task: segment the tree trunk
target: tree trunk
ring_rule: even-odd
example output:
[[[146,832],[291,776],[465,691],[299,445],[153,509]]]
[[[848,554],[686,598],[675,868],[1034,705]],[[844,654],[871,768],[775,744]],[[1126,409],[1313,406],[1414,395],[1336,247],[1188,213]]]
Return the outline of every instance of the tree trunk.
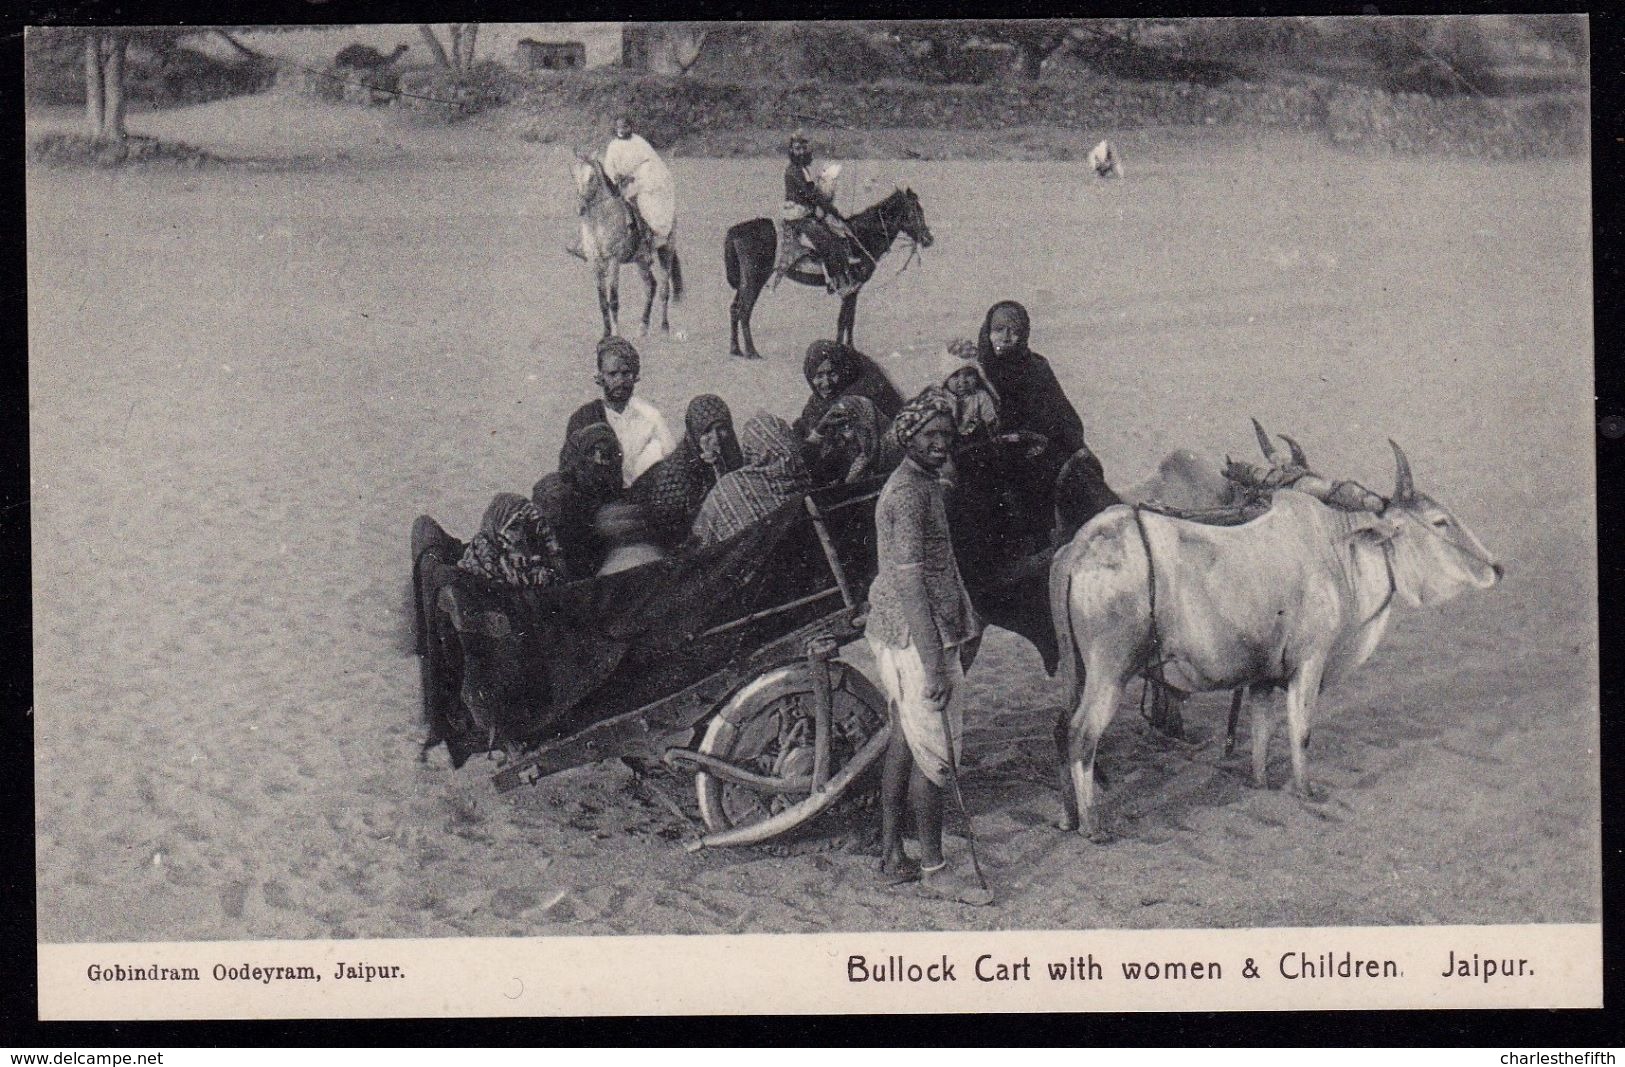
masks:
[[[101,51],[102,35],[96,32],[87,32],[84,44],[85,94],[86,120],[93,137],[102,137],[105,118],[104,73]]]
[[[472,70],[476,60],[476,47],[480,23],[475,23],[465,24],[464,57],[465,70]]]
[[[426,24],[419,24],[420,33],[438,63],[443,67],[452,68],[452,64],[432,27]]]
[[[680,74],[685,75],[698,60],[709,32],[709,29],[689,30],[675,33],[671,40],[671,54]]]
[[[106,69],[105,85],[106,93],[105,116],[105,135],[108,139],[123,140],[127,135],[125,123],[126,108],[124,78],[128,45],[128,39],[121,35],[114,37]]]
[[[450,42],[450,55],[452,68],[457,71],[463,70],[465,65],[463,53],[463,39],[462,24],[448,23],[448,34]]]
[[[1043,62],[1053,49],[1049,49],[1030,43],[1016,44],[1015,72],[1021,80],[1034,81],[1040,78]]]

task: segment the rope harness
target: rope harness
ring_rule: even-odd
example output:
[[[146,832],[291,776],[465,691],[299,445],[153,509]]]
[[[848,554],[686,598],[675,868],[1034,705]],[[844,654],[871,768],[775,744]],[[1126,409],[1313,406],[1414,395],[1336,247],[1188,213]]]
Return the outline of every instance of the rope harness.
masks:
[[[1150,657],[1141,673],[1146,683],[1142,688],[1139,708],[1142,718],[1151,719],[1146,713],[1146,702],[1152,683],[1179,699],[1186,695],[1167,681],[1164,668],[1171,659],[1163,654],[1163,639],[1157,617],[1157,588],[1155,559],[1143,518],[1146,512],[1185,521],[1200,521],[1209,516],[1226,519],[1236,515],[1238,522],[1204,523],[1211,525],[1239,525],[1261,515],[1257,500],[1251,500],[1234,509],[1213,509],[1185,512],[1152,504],[1134,504],[1132,508],[1136,526],[1147,559]],[[1388,611],[1397,593],[1397,579],[1394,567],[1394,546],[1389,539],[1381,542],[1388,581],[1386,592],[1381,602],[1357,627],[1361,632]],[[1301,473],[1280,483],[1279,488],[1288,488],[1305,475]],[[1267,511],[1267,497],[1263,507]]]

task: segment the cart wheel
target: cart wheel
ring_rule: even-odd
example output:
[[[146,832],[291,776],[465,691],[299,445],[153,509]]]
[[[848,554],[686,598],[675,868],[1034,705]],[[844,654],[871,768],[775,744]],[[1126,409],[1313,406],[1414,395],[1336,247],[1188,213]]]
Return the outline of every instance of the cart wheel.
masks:
[[[766,776],[789,777],[812,774],[814,758],[815,689],[807,662],[799,660],[763,673],[731,697],[711,722],[697,750]],[[887,698],[858,670],[838,661],[830,662],[833,734],[830,749],[830,775],[837,774],[886,723]],[[810,795],[806,793],[771,794],[723,780],[703,771],[696,774],[697,803],[708,830],[718,832],[759,822],[798,805]],[[809,809],[808,820],[818,813]]]

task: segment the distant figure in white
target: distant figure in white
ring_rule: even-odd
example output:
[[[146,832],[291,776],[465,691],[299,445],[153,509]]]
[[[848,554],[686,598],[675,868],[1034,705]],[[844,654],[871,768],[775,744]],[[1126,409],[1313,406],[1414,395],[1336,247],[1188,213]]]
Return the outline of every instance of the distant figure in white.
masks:
[[[602,162],[605,175],[617,185],[651,234],[653,246],[658,249],[670,243],[675,222],[675,187],[670,171],[649,143],[633,131],[629,119],[622,115],[615,120],[614,136],[605,149]]]
[[[1108,140],[1101,140],[1088,154],[1087,161],[1099,178],[1117,177],[1121,178],[1125,175],[1113,145]]]

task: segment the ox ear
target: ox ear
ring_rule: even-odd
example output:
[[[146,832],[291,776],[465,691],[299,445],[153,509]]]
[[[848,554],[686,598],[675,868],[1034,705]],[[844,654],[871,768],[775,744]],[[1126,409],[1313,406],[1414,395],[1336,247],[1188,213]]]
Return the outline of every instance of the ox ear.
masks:
[[[1371,520],[1349,534],[1349,541],[1369,544],[1375,547],[1380,547],[1392,543],[1402,530],[1401,525],[1393,520],[1373,515]]]

